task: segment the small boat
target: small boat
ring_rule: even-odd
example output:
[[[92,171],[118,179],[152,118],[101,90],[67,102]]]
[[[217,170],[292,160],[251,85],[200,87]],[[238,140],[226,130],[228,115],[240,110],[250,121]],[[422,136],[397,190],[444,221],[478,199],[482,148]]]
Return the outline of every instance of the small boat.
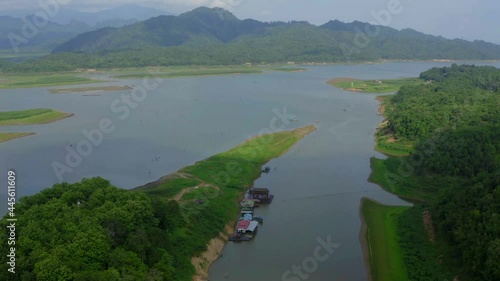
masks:
[[[264,173],[269,173],[270,171],[270,167],[266,167],[261,171]]]

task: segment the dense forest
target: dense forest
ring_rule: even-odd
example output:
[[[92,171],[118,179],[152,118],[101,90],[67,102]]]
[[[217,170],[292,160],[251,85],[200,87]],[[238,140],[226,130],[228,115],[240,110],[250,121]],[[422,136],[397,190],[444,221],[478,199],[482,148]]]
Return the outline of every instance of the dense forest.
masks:
[[[16,207],[16,214],[20,220],[16,229],[19,239],[16,248],[16,277],[11,280],[144,280],[172,280],[175,271],[173,257],[168,235],[178,222],[175,218],[179,211],[175,201],[168,202],[159,200],[152,201],[146,194],[128,192],[112,186],[105,180],[97,178],[73,184],[60,184],[29,197],[24,197]],[[2,255],[0,268],[6,273],[8,268],[6,255]],[[0,223],[4,230],[9,223],[3,219]],[[0,236],[6,241],[7,231],[1,231]],[[2,243],[2,252],[8,252],[6,243]]]
[[[229,12],[218,8],[211,9],[202,7],[178,16],[160,16],[119,28],[105,28],[85,33],[55,47],[52,55],[3,68],[7,72],[64,71],[82,68],[118,68],[127,67],[183,65],[222,65],[251,63],[258,64],[293,62],[299,63],[314,62],[374,61],[383,59],[420,60],[443,59],[474,59],[479,60],[500,59],[500,46],[482,41],[471,42],[458,39],[451,40],[441,37],[428,35],[409,29],[397,30],[389,27],[360,22],[344,23],[337,20],[318,26],[302,21],[280,22],[262,22],[251,19],[240,20]],[[375,35],[365,30],[378,31]]]
[[[455,65],[444,68],[434,68],[421,74],[421,78],[427,81],[426,85],[404,87],[395,95],[389,99],[388,123],[396,138],[402,140],[412,140],[416,142],[413,152],[407,157],[401,157],[400,161],[386,160],[386,167],[395,173],[402,174],[400,163],[408,164],[399,184],[408,188],[433,194],[424,203],[432,212],[438,237],[447,245],[445,253],[449,259],[458,259],[462,276],[459,280],[500,280],[500,87],[500,70],[493,67],[465,65],[460,66]],[[417,254],[422,252],[417,244],[407,250]],[[400,220],[400,227],[410,229],[408,223]],[[411,280],[432,280],[424,275]],[[424,261],[420,261],[421,272],[425,271]],[[403,235],[402,239],[409,242],[408,235]],[[412,264],[419,261],[411,259]]]

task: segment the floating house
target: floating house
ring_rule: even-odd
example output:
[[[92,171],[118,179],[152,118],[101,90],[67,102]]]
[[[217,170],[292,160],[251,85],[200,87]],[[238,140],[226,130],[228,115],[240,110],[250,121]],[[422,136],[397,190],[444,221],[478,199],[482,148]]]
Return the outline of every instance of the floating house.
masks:
[[[231,241],[248,241],[252,239],[256,232],[258,227],[259,222],[258,221],[248,220],[241,220],[239,221],[238,221],[235,233],[229,237],[230,242]]]
[[[265,188],[251,188],[250,190],[249,188],[247,199],[256,201],[258,199],[258,203],[269,204],[271,204],[274,197],[274,195],[270,193],[269,189]]]

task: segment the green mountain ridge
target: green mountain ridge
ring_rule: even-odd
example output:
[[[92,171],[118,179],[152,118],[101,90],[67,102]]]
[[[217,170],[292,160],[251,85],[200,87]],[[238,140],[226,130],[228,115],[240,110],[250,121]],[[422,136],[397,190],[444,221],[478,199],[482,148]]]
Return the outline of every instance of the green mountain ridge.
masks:
[[[81,34],[55,47],[50,55],[37,59],[29,60],[20,64],[3,66],[2,71],[7,72],[68,71],[84,68],[114,68],[183,65],[233,65],[249,63],[256,64],[268,64],[290,62],[302,63],[349,62],[391,60],[500,60],[500,46],[482,41],[451,40],[440,36],[429,35],[410,29],[398,30],[390,27],[373,25],[357,21],[350,23],[344,23],[336,20],[317,26],[304,21],[274,22],[262,22],[251,19],[240,20],[228,11],[220,8],[201,7],[177,16],[160,16],[119,28],[105,28]]]
[[[211,8],[201,7],[177,16],[160,16],[120,28],[92,31],[76,37],[56,47],[52,53],[73,52],[93,53],[106,50],[141,49],[149,47],[165,47],[180,46],[199,47],[214,44],[236,45],[241,44],[248,44],[261,48],[271,47],[288,50],[287,54],[290,58],[333,61],[344,60],[347,52],[352,52],[352,60],[379,59],[500,59],[500,46],[482,41],[469,41],[458,39],[446,39],[440,36],[429,35],[410,29],[397,30],[386,26],[373,25],[357,21],[346,23],[335,20],[320,26],[316,26],[305,22],[262,22],[250,19],[240,20],[228,11],[220,8]],[[373,38],[365,30],[379,31]]]

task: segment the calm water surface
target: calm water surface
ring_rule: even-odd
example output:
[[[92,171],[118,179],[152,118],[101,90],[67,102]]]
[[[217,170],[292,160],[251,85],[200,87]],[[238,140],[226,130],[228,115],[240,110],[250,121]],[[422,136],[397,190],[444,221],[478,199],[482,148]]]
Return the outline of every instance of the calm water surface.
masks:
[[[33,194],[59,181],[51,166],[55,162],[66,164],[67,149],[76,147],[79,142],[86,139],[81,130],[97,129],[102,118],[109,118],[116,127],[115,131],[105,135],[101,144],[93,147],[92,151],[75,169],[62,175],[64,180],[72,182],[91,177],[100,176],[108,179],[116,186],[129,189],[155,180],[192,163],[228,149],[270,127],[270,122],[277,111],[295,115],[299,122],[288,124],[287,129],[318,122],[318,130],[304,139],[284,156],[270,162],[271,173],[262,176],[254,185],[271,189],[276,197],[272,205],[257,209],[265,221],[255,239],[249,243],[230,243],[223,249],[223,256],[210,269],[210,280],[266,281],[282,280],[283,273],[312,256],[320,237],[340,245],[327,260],[318,264],[317,269],[307,276],[289,275],[290,280],[366,280],[359,236],[360,225],[359,206],[362,197],[369,197],[387,204],[406,204],[399,199],[385,192],[379,187],[366,181],[370,173],[369,161],[372,156],[384,157],[374,151],[373,135],[377,125],[382,119],[377,113],[376,95],[347,92],[324,83],[333,77],[354,77],[362,79],[413,77],[430,67],[450,64],[421,62],[417,63],[393,63],[366,65],[340,65],[307,67],[309,71],[298,73],[273,73],[250,75],[165,79],[122,121],[111,109],[111,103],[130,91],[104,93],[100,96],[84,96],[80,94],[51,95],[46,88],[0,90],[0,110],[16,110],[47,107],[76,114],[71,118],[47,125],[2,127],[2,131],[19,132],[37,132],[34,136],[0,144],[0,172],[5,174],[8,169],[16,169],[18,176],[18,192],[21,196]],[[0,192],[0,208],[6,211],[6,189],[3,183]],[[142,85],[142,80],[122,80],[109,84]]]

